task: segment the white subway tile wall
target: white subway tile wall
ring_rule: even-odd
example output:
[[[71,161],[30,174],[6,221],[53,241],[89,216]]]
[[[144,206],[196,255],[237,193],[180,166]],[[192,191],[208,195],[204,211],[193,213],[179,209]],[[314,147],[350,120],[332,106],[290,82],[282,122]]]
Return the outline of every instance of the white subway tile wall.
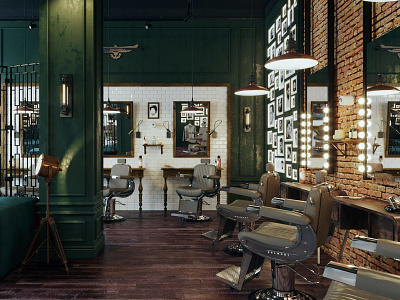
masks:
[[[138,167],[138,159],[141,154],[143,158],[144,176],[142,180],[143,190],[142,210],[164,210],[164,181],[161,168],[165,165],[170,165],[174,167],[193,167],[200,163],[200,158],[173,158],[173,138],[168,139],[163,123],[168,120],[170,130],[173,131],[173,101],[180,101],[190,102],[192,95],[192,86],[173,86],[169,87],[163,86],[109,86],[109,97],[111,101],[133,101],[133,117],[134,127],[141,119],[144,122],[140,125],[141,139],[134,138],[134,157],[127,157],[125,162],[134,168]],[[219,87],[198,87],[194,86],[194,100],[210,101],[210,126],[212,130],[215,120],[222,120],[221,124],[217,129],[217,138],[211,138],[210,161],[214,165],[217,155],[221,156],[222,167],[221,186],[227,185],[227,172],[226,168],[228,151],[227,146],[227,87],[223,86]],[[175,191],[176,187],[188,184],[187,179],[172,178],[167,180],[168,190],[168,203],[167,207],[169,211],[178,209],[178,196]],[[116,210],[139,210],[138,190],[139,180],[135,179],[136,190],[130,197],[117,199],[126,205],[116,204]],[[160,102],[160,119],[148,119],[148,102]],[[144,136],[148,142],[154,137],[164,145],[163,155],[158,147],[147,148],[147,155],[144,154],[143,141]],[[203,210],[215,210],[217,201],[216,197],[204,199],[209,205],[203,204]],[[117,162],[117,158],[104,158],[104,168],[110,168]],[[221,203],[227,203],[227,198],[225,192],[221,192]],[[104,98],[108,97],[108,88],[104,87]],[[156,128],[151,127],[152,122],[156,122]]]

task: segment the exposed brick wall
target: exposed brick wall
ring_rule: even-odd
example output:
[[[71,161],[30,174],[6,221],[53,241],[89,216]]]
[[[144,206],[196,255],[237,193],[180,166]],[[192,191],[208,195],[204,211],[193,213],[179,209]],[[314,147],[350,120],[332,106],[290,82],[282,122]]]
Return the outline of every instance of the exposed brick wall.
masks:
[[[341,95],[354,95],[356,99],[362,97],[363,87],[363,0],[336,0],[335,5],[335,83],[335,110],[336,114],[335,129],[342,129],[347,130],[352,126],[356,128],[361,117],[356,114],[361,107],[358,103],[350,106],[339,106],[338,100]],[[359,162],[357,157],[358,153],[355,149],[348,149],[346,157],[337,152],[337,159],[335,163],[335,173],[328,176],[328,182],[340,190],[344,190],[350,195],[362,195],[387,201],[388,197],[394,195],[400,195],[400,184],[396,182],[389,182],[378,180],[363,180],[357,168]],[[400,274],[400,264],[392,259],[364,252],[360,250],[354,249],[349,246],[352,239],[356,234],[367,235],[368,232],[350,231],[343,256],[342,262],[370,267],[374,269],[387,271],[391,273]],[[372,39],[375,39],[400,26],[400,2],[390,2],[381,4],[377,3],[371,5],[373,17],[372,22]],[[311,44],[311,51],[321,63],[322,67],[326,65],[325,49],[318,43],[322,43],[321,36],[326,36],[326,23],[317,21],[326,18],[327,10],[321,8],[320,1],[312,0],[313,9],[311,10],[313,23],[311,36],[314,40]],[[338,258],[345,231],[336,229],[334,237],[323,249],[334,258]],[[315,183],[315,177],[314,172],[310,171],[305,175],[308,182]]]

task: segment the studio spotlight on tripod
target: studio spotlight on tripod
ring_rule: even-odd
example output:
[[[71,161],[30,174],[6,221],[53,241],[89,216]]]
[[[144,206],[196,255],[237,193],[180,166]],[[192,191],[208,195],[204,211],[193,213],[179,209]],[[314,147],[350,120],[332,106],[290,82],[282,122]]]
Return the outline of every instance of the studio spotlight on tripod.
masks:
[[[50,244],[57,255],[65,266],[66,272],[68,272],[68,268],[67,261],[61,242],[55,223],[55,219],[50,216],[49,205],[49,187],[52,181],[62,169],[60,167],[60,163],[59,158],[46,155],[42,153],[38,158],[35,175],[38,176],[44,177],[44,181],[46,186],[46,216],[41,220],[38,228],[34,236],[27,252],[22,262],[19,272],[21,271],[23,267],[36,252],[46,241],[47,251],[47,263],[49,263]],[[46,239],[33,251],[42,229],[46,223]]]

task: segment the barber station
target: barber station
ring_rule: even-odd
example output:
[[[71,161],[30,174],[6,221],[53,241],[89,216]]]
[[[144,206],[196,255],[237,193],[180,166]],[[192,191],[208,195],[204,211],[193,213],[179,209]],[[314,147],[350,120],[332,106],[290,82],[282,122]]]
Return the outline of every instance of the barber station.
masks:
[[[219,0],[95,1],[17,0],[10,3],[0,0],[0,101],[0,299],[147,299],[356,300],[400,299],[400,2],[392,0]]]

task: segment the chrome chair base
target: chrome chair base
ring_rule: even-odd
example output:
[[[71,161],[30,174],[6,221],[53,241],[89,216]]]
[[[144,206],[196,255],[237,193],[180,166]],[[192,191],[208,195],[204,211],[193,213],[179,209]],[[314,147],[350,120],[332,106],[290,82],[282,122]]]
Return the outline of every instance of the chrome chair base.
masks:
[[[203,237],[210,240],[215,241],[216,241],[218,236],[218,232],[216,230],[212,230],[207,232],[206,232],[202,234],[202,238]],[[219,238],[219,242],[224,240],[224,239],[232,237],[232,235],[230,234],[224,234]]]
[[[193,221],[198,222],[207,221],[211,221],[213,220],[209,217],[204,215],[199,215],[197,216],[193,215],[189,215],[188,218],[184,219],[187,221]]]
[[[232,255],[230,256],[241,257],[243,256],[244,249],[243,245],[239,242],[238,243],[232,244],[224,248],[223,251],[227,254]]]
[[[249,295],[248,299],[251,300],[317,300],[314,297],[305,293],[295,290],[288,292],[284,292],[278,291],[272,288],[268,288],[270,289],[261,289],[254,291]]]
[[[116,214],[112,215],[104,216],[103,221],[107,223],[116,222],[121,222],[126,220],[126,218]]]

